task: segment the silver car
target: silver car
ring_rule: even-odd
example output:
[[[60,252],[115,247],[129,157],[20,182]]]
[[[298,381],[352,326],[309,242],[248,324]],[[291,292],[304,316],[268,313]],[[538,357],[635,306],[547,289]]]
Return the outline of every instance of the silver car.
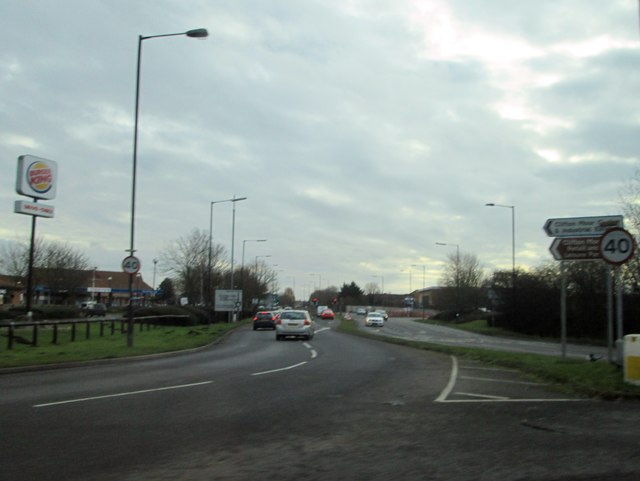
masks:
[[[366,316],[365,321],[365,326],[374,326],[383,327],[384,325],[384,318],[382,314],[378,312],[371,312]]]
[[[315,324],[306,310],[287,310],[282,312],[276,322],[276,340],[281,340],[288,336],[297,337],[301,337],[308,340],[313,338],[315,331]]]

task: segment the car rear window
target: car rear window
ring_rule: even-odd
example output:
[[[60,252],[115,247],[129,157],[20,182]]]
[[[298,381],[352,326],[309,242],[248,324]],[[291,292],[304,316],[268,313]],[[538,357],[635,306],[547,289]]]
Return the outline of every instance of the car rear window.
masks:
[[[262,312],[264,313],[258,313],[256,317],[258,318],[256,319],[270,319],[272,318],[272,314],[267,312]]]
[[[305,319],[305,314],[302,312],[283,312],[280,317],[281,319],[285,319],[298,320]]]

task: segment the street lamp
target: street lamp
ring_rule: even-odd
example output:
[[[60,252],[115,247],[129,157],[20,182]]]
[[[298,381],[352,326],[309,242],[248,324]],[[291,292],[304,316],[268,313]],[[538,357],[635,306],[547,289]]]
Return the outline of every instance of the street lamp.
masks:
[[[384,276],[382,275],[374,275],[371,277],[377,278],[381,278],[382,289],[381,302],[384,303]]]
[[[421,300],[423,314],[422,315],[423,320],[425,317],[425,306],[424,299],[425,291],[424,293],[425,287],[425,281],[426,265],[422,264],[423,265],[413,264],[412,263],[412,267],[422,267],[423,275],[423,290]]]
[[[511,209],[512,231],[512,287],[513,315],[515,318],[515,312],[516,304],[515,306],[516,296],[516,278],[515,255],[515,205],[507,205],[492,203],[486,203],[485,206],[492,207],[500,207],[507,208]]]
[[[488,203],[484,206],[495,207],[500,207],[507,208],[511,209],[512,231],[512,274],[515,282],[515,205],[505,205],[492,203]]]
[[[244,289],[245,285],[244,280],[245,275],[244,270],[245,248],[246,242],[265,242],[268,240],[264,239],[246,239],[248,240],[243,240],[242,259],[241,264],[241,286],[243,298],[243,303],[245,302]]]
[[[259,255],[255,256],[255,261],[254,265],[257,273],[258,261],[259,258],[268,258],[273,257],[270,255]]]
[[[318,277],[318,285],[317,290],[320,291],[321,291],[322,287],[322,283],[321,274],[319,273],[310,273],[311,276],[313,276],[317,275]]]
[[[244,290],[244,268],[245,250],[245,246],[247,242],[265,242],[268,240],[264,239],[247,239],[243,241],[242,257],[241,264],[241,281],[242,287]]]
[[[456,281],[456,294],[457,302],[458,306],[457,307],[460,312],[460,263],[459,244],[437,242],[434,244],[441,246],[449,246],[456,247],[456,275],[455,273]]]
[[[246,200],[247,197],[236,198],[234,194],[234,197],[230,199],[218,200],[210,202],[210,211],[209,234],[209,241],[208,264],[208,277],[209,281],[208,292],[210,299],[211,289],[211,280],[212,246],[212,239],[213,217],[213,205],[219,203],[232,202],[234,206],[233,212],[232,227],[232,272],[233,270],[233,244],[235,224],[235,204],[237,201]]]
[[[142,42],[149,39],[173,36],[186,36],[194,38],[206,38],[209,32],[205,29],[201,28],[178,33],[165,34],[146,36],[139,35],[138,41],[137,58],[135,99],[134,128],[133,156],[132,169],[132,185],[131,208],[130,243],[129,253],[132,257],[135,252],[135,207],[136,195],[137,161],[138,128],[139,118],[139,102],[140,84],[141,64]],[[133,291],[133,280],[135,273],[129,273],[129,306],[127,343],[128,347],[132,347],[133,343],[133,307],[132,303]]]
[[[152,291],[153,289],[153,300],[155,303],[156,299],[156,271],[158,260],[159,259],[155,258],[153,260],[154,267],[153,274],[153,280],[152,285],[153,283]]]

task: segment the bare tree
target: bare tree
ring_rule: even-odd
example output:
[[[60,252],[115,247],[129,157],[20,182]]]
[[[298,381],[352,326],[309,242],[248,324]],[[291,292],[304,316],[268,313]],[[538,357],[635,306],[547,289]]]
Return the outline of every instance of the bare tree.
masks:
[[[34,244],[34,259],[32,275],[33,285],[39,285],[51,292],[61,301],[73,299],[78,289],[87,285],[88,271],[90,265],[88,257],[66,243],[45,240],[39,237]],[[4,273],[22,279],[25,285],[28,272],[30,246],[29,242],[13,242],[5,246],[0,256],[0,266]]]
[[[441,282],[444,286],[460,288],[472,288],[481,287],[485,279],[484,273],[476,254],[463,253],[459,256],[450,252],[448,255],[448,262],[445,266],[444,272],[442,276]]]
[[[640,234],[640,169],[637,169],[633,178],[629,179],[627,183],[620,192],[620,202],[625,219],[628,225],[627,227],[632,230],[637,234]]]
[[[218,244],[214,244],[209,253],[209,235],[203,230],[193,229],[189,234],[170,243],[160,255],[164,267],[163,272],[172,276],[176,284],[176,288],[191,301],[212,303],[213,298],[213,290],[223,275],[226,267],[224,247]]]

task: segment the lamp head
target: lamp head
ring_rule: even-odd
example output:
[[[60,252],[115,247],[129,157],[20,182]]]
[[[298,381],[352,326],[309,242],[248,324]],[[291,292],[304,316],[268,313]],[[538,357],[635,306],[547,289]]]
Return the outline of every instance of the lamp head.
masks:
[[[208,32],[206,29],[202,28],[200,29],[196,29],[187,31],[186,34],[188,37],[197,38],[204,38],[208,37]]]

